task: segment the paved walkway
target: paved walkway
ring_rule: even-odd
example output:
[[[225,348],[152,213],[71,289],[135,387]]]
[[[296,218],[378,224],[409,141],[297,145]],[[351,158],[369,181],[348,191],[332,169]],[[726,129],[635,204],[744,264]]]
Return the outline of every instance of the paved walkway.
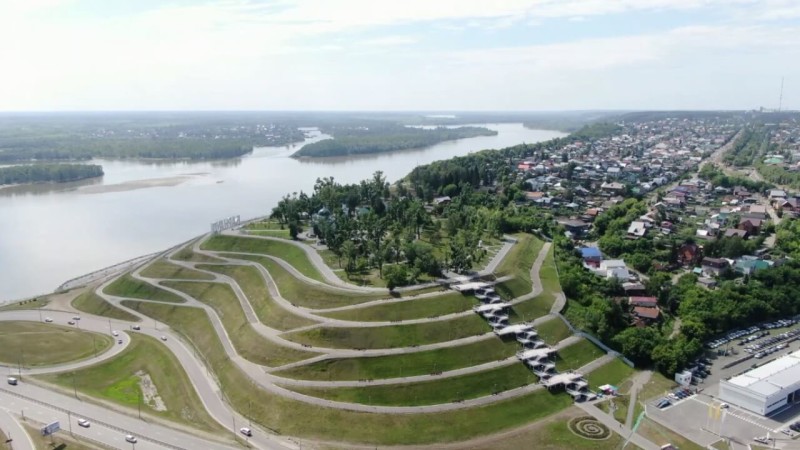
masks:
[[[637,402],[638,391],[649,381],[652,373],[649,369],[636,374],[632,379],[632,386],[629,392],[629,404],[625,423],[626,427],[632,428],[633,426],[635,406]]]

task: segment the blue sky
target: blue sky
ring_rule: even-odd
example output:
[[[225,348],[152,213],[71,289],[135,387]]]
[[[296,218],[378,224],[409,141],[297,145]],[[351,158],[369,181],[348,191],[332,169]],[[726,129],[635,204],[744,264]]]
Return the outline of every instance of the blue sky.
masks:
[[[563,110],[586,109],[745,109],[777,106],[781,77],[785,77],[784,108],[800,109],[800,0],[284,0],[262,1],[232,0],[187,1],[123,0],[0,0],[0,56],[4,63],[0,75],[0,110]]]

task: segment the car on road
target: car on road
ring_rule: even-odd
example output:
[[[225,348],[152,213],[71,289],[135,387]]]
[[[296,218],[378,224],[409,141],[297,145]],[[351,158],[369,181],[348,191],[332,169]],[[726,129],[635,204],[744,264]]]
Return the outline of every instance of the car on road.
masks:
[[[166,341],[167,339],[167,337],[163,335],[159,338],[163,341]]]
[[[114,330],[113,332],[112,330],[112,334],[115,338],[116,337],[119,335],[118,331]]]
[[[90,422],[87,420],[82,418],[77,420],[78,425],[85,428],[89,428],[90,426]]]
[[[75,320],[77,321],[81,319],[80,316],[75,316],[74,315],[73,320]]]
[[[75,322],[73,321],[68,321],[68,323],[67,321],[68,325],[75,325]]]
[[[141,327],[139,325],[135,325],[131,327],[133,328],[131,329],[136,330],[141,330]]]
[[[8,379],[7,380],[9,385],[17,385],[18,383],[18,382],[17,378],[13,377],[8,377]]]
[[[123,340],[121,339],[119,339],[118,342],[118,344],[123,344]]]
[[[53,321],[53,319],[49,317],[46,317],[44,321],[47,323],[52,323]]]
[[[240,433],[241,433],[246,436],[251,437],[252,435],[252,431],[250,428],[244,427],[239,429]]]
[[[137,438],[132,435],[129,434],[125,436],[125,441],[131,443],[136,443],[138,442]]]
[[[730,406],[726,403],[721,403],[720,406],[721,409],[728,409],[729,407]]]

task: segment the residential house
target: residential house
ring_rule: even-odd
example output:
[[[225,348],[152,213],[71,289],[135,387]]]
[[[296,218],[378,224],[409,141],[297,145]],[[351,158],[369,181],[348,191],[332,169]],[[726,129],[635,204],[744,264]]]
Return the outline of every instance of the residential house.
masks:
[[[768,194],[769,199],[771,202],[776,201],[782,200],[787,198],[787,194],[784,190],[778,189],[771,189]]]
[[[646,307],[638,306],[633,308],[632,314],[635,318],[634,321],[635,325],[639,326],[643,326],[651,324],[658,321],[660,317],[660,310],[657,306],[655,307]]]
[[[650,308],[658,306],[657,298],[650,296],[631,296],[628,300],[630,306],[634,307],[638,306],[645,307],[650,307]]]
[[[772,266],[774,262],[760,259],[756,257],[748,256],[744,256],[734,262],[734,270],[745,275],[750,275],[756,271],[768,268]]]
[[[743,230],[747,231],[749,235],[757,235],[760,231],[761,226],[763,221],[759,219],[747,218],[741,218],[737,228]]]
[[[580,249],[584,264],[591,265],[591,266],[598,267],[600,263],[603,259],[602,254],[599,248],[595,247],[584,247]]]
[[[693,266],[697,264],[701,256],[701,252],[700,248],[697,244],[693,243],[684,243],[679,247],[678,252],[678,261],[681,265],[686,266]]]
[[[641,237],[644,237],[647,231],[647,227],[644,222],[640,221],[633,221],[629,227],[627,231],[627,235],[632,238],[637,239]]]
[[[726,229],[724,233],[724,237],[738,237],[742,239],[746,239],[750,236],[749,235],[748,231],[744,229],[737,229],[729,228],[731,229]]]
[[[729,267],[729,264],[727,260],[718,258],[704,257],[701,262],[702,272],[710,276],[719,276],[723,271]]]
[[[626,295],[631,296],[638,296],[646,294],[646,289],[644,285],[638,282],[626,282],[622,284],[623,290],[624,290]]]
[[[622,281],[627,281],[630,277],[630,273],[623,260],[603,260],[600,264],[598,273],[607,278],[616,278]]]
[[[558,220],[558,224],[564,226],[566,230],[570,237],[577,238],[581,237],[589,230],[590,224],[585,222],[581,220],[573,219],[562,219]]]

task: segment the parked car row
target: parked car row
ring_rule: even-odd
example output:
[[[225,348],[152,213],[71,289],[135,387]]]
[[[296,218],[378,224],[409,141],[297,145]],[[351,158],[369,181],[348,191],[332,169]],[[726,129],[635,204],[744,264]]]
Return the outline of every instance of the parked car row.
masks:
[[[795,422],[790,425],[789,424],[789,428],[793,431],[798,432],[800,432],[800,421],[796,422]]]
[[[768,355],[788,347],[788,344],[783,343],[773,347],[767,348],[759,352],[754,355],[755,358],[758,359],[762,358]]]
[[[769,337],[758,343],[745,347],[745,351],[749,353],[760,353],[769,350],[769,353],[785,348],[789,345],[783,344],[771,348],[774,344],[782,342],[800,335],[800,329],[796,329]]]
[[[675,401],[685,399],[695,394],[688,389],[684,388],[678,388],[669,393],[668,397]]]
[[[798,321],[796,317],[791,319],[786,319],[768,323],[762,325],[762,328],[767,329],[772,329],[790,326],[796,324]]]
[[[760,331],[760,328],[757,326],[753,326],[749,328],[744,330],[732,331],[725,336],[717,339],[706,344],[708,348],[715,349],[721,346],[726,344],[731,341],[741,337],[751,335]]]
[[[715,349],[736,339],[747,336],[747,338],[740,342],[740,345],[757,339],[766,336],[761,330],[768,330],[778,328],[791,326],[800,322],[800,315],[794,317],[765,323],[747,328],[748,329],[730,331],[727,335],[706,343],[706,348]]]

